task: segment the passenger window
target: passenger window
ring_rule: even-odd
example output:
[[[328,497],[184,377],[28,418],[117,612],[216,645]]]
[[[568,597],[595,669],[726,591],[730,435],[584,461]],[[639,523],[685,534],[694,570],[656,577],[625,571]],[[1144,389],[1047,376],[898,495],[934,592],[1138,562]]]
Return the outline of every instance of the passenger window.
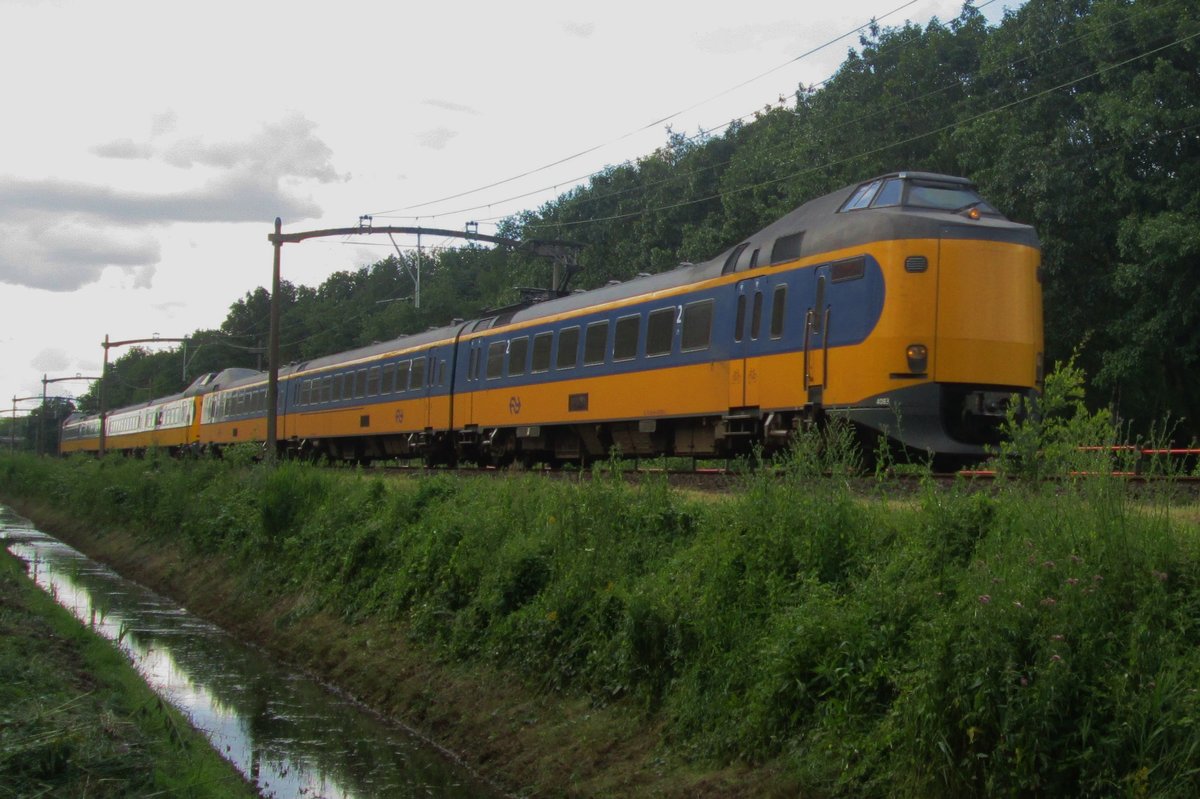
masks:
[[[487,355],[486,376],[488,380],[498,379],[503,376],[504,357],[507,344],[505,341],[495,341],[490,344],[488,348]]]
[[[641,315],[631,315],[617,319],[614,335],[614,350],[613,357],[614,361],[624,361],[634,359],[637,355]]]
[[[584,365],[602,364],[605,359],[609,322],[604,321],[589,324],[586,331],[584,350]]]
[[[646,356],[658,356],[668,354],[672,351],[675,318],[678,310],[674,307],[669,307],[654,311],[649,315],[647,329]]]
[[[797,260],[800,256],[804,232],[800,232],[777,238],[771,251],[771,265]]]
[[[532,359],[532,372],[537,373],[549,371],[550,366],[550,361],[553,338],[553,334],[549,332],[545,332],[535,336],[534,341]]]
[[[342,399],[347,400],[352,399],[354,395],[354,372],[346,372],[342,377],[342,391],[341,395]]]
[[[773,294],[773,298],[770,331],[770,335],[772,339],[778,339],[782,337],[784,328],[784,318],[786,307],[786,297],[787,289],[786,285],[781,285],[776,287]]]
[[[326,376],[322,378],[322,393],[321,402],[326,403],[331,402],[333,398],[332,393],[332,386],[333,380],[331,376]]]
[[[838,283],[862,278],[865,274],[865,256],[857,257],[836,262],[832,265],[831,272],[831,279],[833,283]]]
[[[445,384],[445,367],[446,361],[442,359],[437,361],[437,377],[436,384],[440,386]]]
[[[380,367],[371,367],[368,372],[367,385],[367,396],[378,396],[380,387]]]
[[[410,388],[414,390],[423,388],[425,383],[426,360],[423,356],[418,358],[414,358],[412,362],[410,384]]]
[[[396,392],[402,392],[408,390],[409,386],[409,381],[411,366],[411,361],[405,360],[397,364],[396,369]]]
[[[508,362],[508,372],[509,376],[517,376],[525,374],[529,337],[520,337],[511,341],[509,345]]]
[[[568,369],[573,368],[577,365],[579,344],[580,328],[576,326],[560,330],[556,365],[556,369]]]
[[[355,398],[362,398],[366,395],[367,381],[367,369],[364,368],[357,371],[355,379]]]
[[[683,314],[681,338],[681,351],[685,352],[703,350],[709,347],[710,341],[714,301],[710,299],[689,304],[684,309]]]
[[[754,301],[751,319],[751,331],[750,335],[752,340],[758,340],[761,330],[763,301],[763,292],[755,291]]]
[[[384,395],[390,394],[394,391],[395,381],[395,363],[389,363],[384,366],[382,370],[382,378],[381,382],[380,393]]]
[[[311,392],[311,380],[305,380],[301,382],[298,400],[298,405],[303,406],[308,405]]]
[[[468,380],[471,381],[476,379],[478,371],[479,349],[476,347],[472,347],[470,354],[468,372]]]

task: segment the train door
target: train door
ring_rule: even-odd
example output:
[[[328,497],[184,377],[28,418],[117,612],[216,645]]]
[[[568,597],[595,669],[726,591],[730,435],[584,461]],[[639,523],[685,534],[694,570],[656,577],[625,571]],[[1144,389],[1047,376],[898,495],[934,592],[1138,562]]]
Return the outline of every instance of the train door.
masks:
[[[753,358],[755,342],[763,335],[762,325],[764,296],[767,281],[763,278],[741,280],[736,286],[735,309],[729,370],[729,408],[756,407],[759,403],[759,384],[756,366]]]
[[[483,370],[486,355],[483,338],[474,338],[469,343],[469,349],[467,369],[467,380],[463,397],[464,404],[462,422],[460,426],[477,424],[474,408],[474,399],[480,386],[479,377]]]
[[[831,308],[827,302],[827,293],[830,280],[830,266],[826,265],[815,269],[813,303],[805,313],[804,348],[804,385],[810,404],[820,405],[823,400],[823,392],[828,384],[828,338],[831,319]]]

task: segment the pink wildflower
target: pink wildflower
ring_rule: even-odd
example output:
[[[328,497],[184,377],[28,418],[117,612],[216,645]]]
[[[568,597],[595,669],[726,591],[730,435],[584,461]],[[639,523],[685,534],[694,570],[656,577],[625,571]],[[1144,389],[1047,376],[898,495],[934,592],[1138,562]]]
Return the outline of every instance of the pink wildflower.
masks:
[[[1040,604],[1044,606],[1051,607],[1055,606],[1058,602],[1052,597],[1046,597],[1041,600]]]
[[[1043,562],[1042,566],[1046,568],[1052,569],[1056,568],[1055,562],[1051,560],[1046,560],[1048,561]]]
[[[978,601],[982,604],[986,605],[990,603],[991,599],[990,595],[985,594],[978,597]]]
[[[1024,608],[1023,604],[1019,601],[1014,601],[1013,604],[1016,608],[1020,609]]]
[[[1079,582],[1078,578],[1071,577],[1066,580],[1067,585],[1076,586]]]
[[[1053,654],[1050,659],[1051,662],[1061,662],[1062,660],[1061,656],[1057,654]]]

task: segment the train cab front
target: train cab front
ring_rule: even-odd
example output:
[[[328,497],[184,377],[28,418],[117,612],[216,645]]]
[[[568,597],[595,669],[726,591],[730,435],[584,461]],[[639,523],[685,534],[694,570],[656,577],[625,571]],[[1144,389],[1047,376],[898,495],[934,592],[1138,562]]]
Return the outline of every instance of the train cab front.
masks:
[[[1002,422],[1014,397],[1028,396],[1041,389],[1044,350],[1040,247],[1033,228],[1004,218],[966,179],[921,173],[900,173],[880,179],[874,198],[895,203],[888,208],[897,251],[907,254],[891,275],[888,298],[909,306],[896,311],[907,322],[897,328],[911,336],[891,343],[890,350],[904,350],[905,363],[889,375],[911,375],[892,390],[872,398],[872,428],[885,428],[890,437],[914,451],[978,459],[999,442]]]

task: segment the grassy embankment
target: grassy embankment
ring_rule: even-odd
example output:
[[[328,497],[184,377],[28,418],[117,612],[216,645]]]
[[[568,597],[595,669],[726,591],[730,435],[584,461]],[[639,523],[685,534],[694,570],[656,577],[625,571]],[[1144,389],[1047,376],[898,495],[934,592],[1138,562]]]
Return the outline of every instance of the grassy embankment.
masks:
[[[183,799],[250,797],[257,795],[187,722],[149,689],[121,653],[108,642],[89,631],[23,575],[21,561],[0,550],[0,797],[169,797]]]
[[[600,473],[590,481],[560,482],[519,475],[497,480],[431,476],[407,481],[286,463],[273,470],[212,460],[0,460],[0,495],[94,552],[418,726],[516,790],[534,793],[959,796],[1015,793],[1192,796],[1200,789],[1200,530],[1163,495],[1134,501],[1120,481],[1099,478],[1044,484],[1007,481],[988,493],[927,485],[906,502],[860,497],[819,460],[796,457],[777,476],[751,475],[723,501],[695,500],[652,479],[634,487]]]

